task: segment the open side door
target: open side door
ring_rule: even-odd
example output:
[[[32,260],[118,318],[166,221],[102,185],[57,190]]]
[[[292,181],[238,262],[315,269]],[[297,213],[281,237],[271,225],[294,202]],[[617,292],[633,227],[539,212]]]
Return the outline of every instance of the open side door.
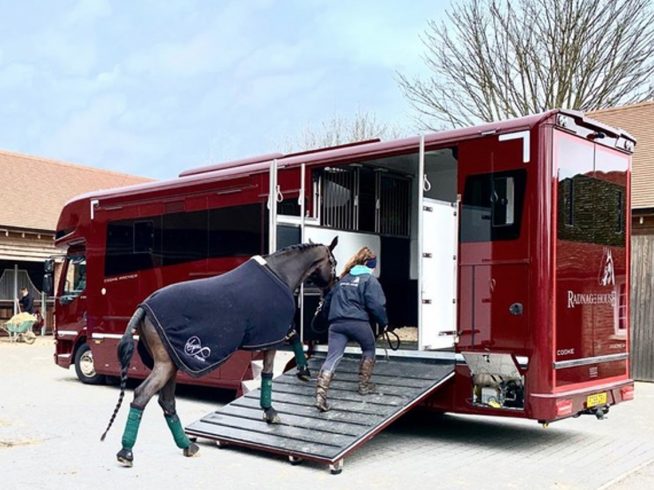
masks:
[[[425,174],[425,155],[424,136],[420,143],[418,186],[419,217],[418,222],[419,270],[418,279],[419,302],[418,313],[418,346],[420,350],[429,350],[453,347],[456,339],[456,314],[458,230],[458,204],[424,197],[426,181]]]
[[[451,203],[424,198],[422,202],[422,228],[420,238],[422,246],[420,284],[421,299],[420,310],[419,349],[426,350],[453,347],[456,335],[456,308],[457,270],[456,266],[458,225],[457,208]]]

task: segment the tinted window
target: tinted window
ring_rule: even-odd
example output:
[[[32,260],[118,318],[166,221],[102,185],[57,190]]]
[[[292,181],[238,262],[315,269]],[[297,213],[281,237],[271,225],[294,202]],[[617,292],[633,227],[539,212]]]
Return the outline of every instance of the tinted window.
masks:
[[[207,258],[208,242],[208,211],[174,213],[163,215],[162,239],[163,265],[170,265]]]
[[[515,239],[519,237],[526,178],[526,170],[484,174],[469,176],[466,180],[462,205],[461,228],[460,233],[462,242],[474,242]]]
[[[126,220],[109,223],[107,229],[106,255],[105,262],[105,275],[109,276],[123,274],[142,269],[153,267],[153,254],[147,251],[141,251],[137,252],[135,249],[135,236],[139,234],[139,245],[140,249],[149,248],[147,241],[143,238],[144,228],[142,224],[143,220]],[[135,229],[139,230],[135,235]]]
[[[105,276],[119,275],[163,265],[171,265],[214,257],[249,256],[262,253],[265,237],[262,233],[264,229],[262,204],[189,212],[171,213],[160,216],[110,222],[107,229]]]
[[[263,240],[262,231],[263,219],[262,208],[261,204],[209,210],[209,257],[238,256],[249,256],[261,253],[263,249]]]

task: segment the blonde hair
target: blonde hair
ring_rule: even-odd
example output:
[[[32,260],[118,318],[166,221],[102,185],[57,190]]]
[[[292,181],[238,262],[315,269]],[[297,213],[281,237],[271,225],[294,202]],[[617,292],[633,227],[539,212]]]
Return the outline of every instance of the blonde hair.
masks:
[[[365,246],[364,246],[354,255],[348,260],[339,278],[341,278],[348,274],[353,267],[357,265],[362,265],[372,258],[376,257],[376,254],[372,250]]]

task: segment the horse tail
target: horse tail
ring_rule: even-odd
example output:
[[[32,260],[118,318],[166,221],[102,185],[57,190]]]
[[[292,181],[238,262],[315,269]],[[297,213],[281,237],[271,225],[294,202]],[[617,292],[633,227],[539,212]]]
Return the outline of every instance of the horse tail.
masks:
[[[117,347],[117,352],[121,367],[120,380],[120,392],[117,404],[106,429],[101,438],[103,442],[112,425],[121,406],[124,397],[128,376],[128,370],[134,351],[134,343],[132,335],[143,320],[145,316],[145,311],[141,308],[137,308],[127,325],[126,329]]]

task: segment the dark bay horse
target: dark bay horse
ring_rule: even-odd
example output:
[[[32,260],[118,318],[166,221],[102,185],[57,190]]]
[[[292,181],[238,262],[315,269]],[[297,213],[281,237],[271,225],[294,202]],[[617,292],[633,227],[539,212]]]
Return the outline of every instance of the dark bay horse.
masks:
[[[291,246],[264,257],[254,257],[231,272],[212,278],[173,284],[154,293],[137,307],[118,346],[118,355],[121,365],[121,379],[119,400],[103,435],[103,440],[113,423],[124,398],[129,366],[134,350],[133,334],[139,334],[139,352],[145,364],[152,364],[151,373],[135,390],[122,440],[122,448],[117,454],[118,462],[132,467],[134,446],[143,411],[150,400],[157,393],[168,426],[178,447],[182,449],[185,456],[193,456],[200,448],[185,435],[175,407],[175,385],[178,368],[194,376],[205,374],[223,362],[237,349],[260,350],[264,351],[260,404],[265,422],[278,424],[281,420],[271,404],[273,363],[276,349],[284,340],[291,340],[298,367],[298,377],[308,381],[310,376],[300,341],[291,326],[295,308],[291,295],[303,281],[310,277],[321,288],[328,288],[336,276],[336,262],[331,252],[338,242],[336,237],[329,246],[311,243]],[[204,323],[208,323],[209,335],[218,335],[208,340],[194,321],[196,309],[210,310]],[[249,284],[249,277],[264,275],[273,282],[257,288],[257,284]],[[181,334],[182,344],[176,351],[170,337],[175,329]],[[279,293],[276,300],[268,298],[271,288]],[[216,357],[213,364],[203,367],[213,353]],[[281,312],[281,318],[274,320],[274,312]],[[252,314],[253,310],[264,312],[258,317]],[[225,317],[228,325],[216,321]],[[189,287],[194,292],[187,299]],[[231,337],[230,343],[222,340]]]

